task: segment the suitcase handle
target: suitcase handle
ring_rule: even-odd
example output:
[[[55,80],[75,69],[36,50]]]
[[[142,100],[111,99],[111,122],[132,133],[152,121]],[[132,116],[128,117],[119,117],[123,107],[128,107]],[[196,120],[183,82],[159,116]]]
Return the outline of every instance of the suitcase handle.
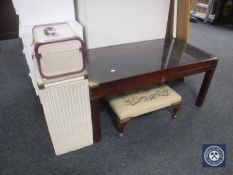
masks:
[[[51,26],[50,27],[46,27],[44,30],[44,34],[48,36],[55,36],[56,35],[56,31],[55,27]]]

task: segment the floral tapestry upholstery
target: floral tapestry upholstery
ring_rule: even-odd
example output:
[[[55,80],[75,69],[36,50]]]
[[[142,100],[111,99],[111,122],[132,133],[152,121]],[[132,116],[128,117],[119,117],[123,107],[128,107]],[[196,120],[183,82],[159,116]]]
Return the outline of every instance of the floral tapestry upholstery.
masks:
[[[162,85],[160,86],[159,86],[147,89],[140,90],[129,93],[111,97],[108,100],[109,103],[114,112],[116,113],[120,120],[123,120],[129,118],[134,117],[150,112],[163,108],[170,106],[179,102],[181,102],[181,96],[178,94],[168,86],[166,85]]]

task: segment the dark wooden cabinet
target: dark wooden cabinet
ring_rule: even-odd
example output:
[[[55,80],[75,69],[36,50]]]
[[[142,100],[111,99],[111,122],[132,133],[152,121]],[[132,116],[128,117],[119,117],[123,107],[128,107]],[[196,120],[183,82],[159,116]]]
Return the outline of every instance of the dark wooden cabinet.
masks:
[[[16,16],[15,10],[14,8],[11,0],[0,0],[0,40],[7,39],[16,38],[18,37],[18,33],[19,19],[17,14]]]

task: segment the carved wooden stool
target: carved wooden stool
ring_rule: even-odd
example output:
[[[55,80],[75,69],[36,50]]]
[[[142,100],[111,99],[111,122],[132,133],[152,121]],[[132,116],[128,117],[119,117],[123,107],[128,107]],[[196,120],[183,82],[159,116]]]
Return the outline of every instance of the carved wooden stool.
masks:
[[[181,108],[181,96],[178,94],[176,92],[166,85],[162,85],[157,87],[132,92],[132,93],[123,94],[116,96],[115,96],[108,98],[108,102],[111,107],[117,116],[117,128],[119,133],[118,134],[119,137],[123,137],[123,131],[125,127],[132,118],[139,116],[143,114],[147,113],[160,109],[170,106],[173,106],[172,117],[176,118],[177,111]]]

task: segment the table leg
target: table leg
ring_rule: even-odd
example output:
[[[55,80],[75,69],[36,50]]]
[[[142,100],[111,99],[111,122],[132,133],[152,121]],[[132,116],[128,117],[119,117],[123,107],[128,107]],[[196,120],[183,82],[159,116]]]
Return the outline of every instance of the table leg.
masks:
[[[214,69],[208,70],[205,74],[202,84],[201,89],[200,89],[196,103],[197,106],[201,107],[203,104],[209,88],[211,81],[213,77],[214,71],[215,73],[215,67]]]
[[[91,110],[92,116],[93,132],[94,142],[100,142],[101,138],[101,134],[100,121],[100,104],[99,99],[95,99],[91,100]]]
[[[178,81],[183,82],[185,81],[185,77],[184,77],[177,79]]]

